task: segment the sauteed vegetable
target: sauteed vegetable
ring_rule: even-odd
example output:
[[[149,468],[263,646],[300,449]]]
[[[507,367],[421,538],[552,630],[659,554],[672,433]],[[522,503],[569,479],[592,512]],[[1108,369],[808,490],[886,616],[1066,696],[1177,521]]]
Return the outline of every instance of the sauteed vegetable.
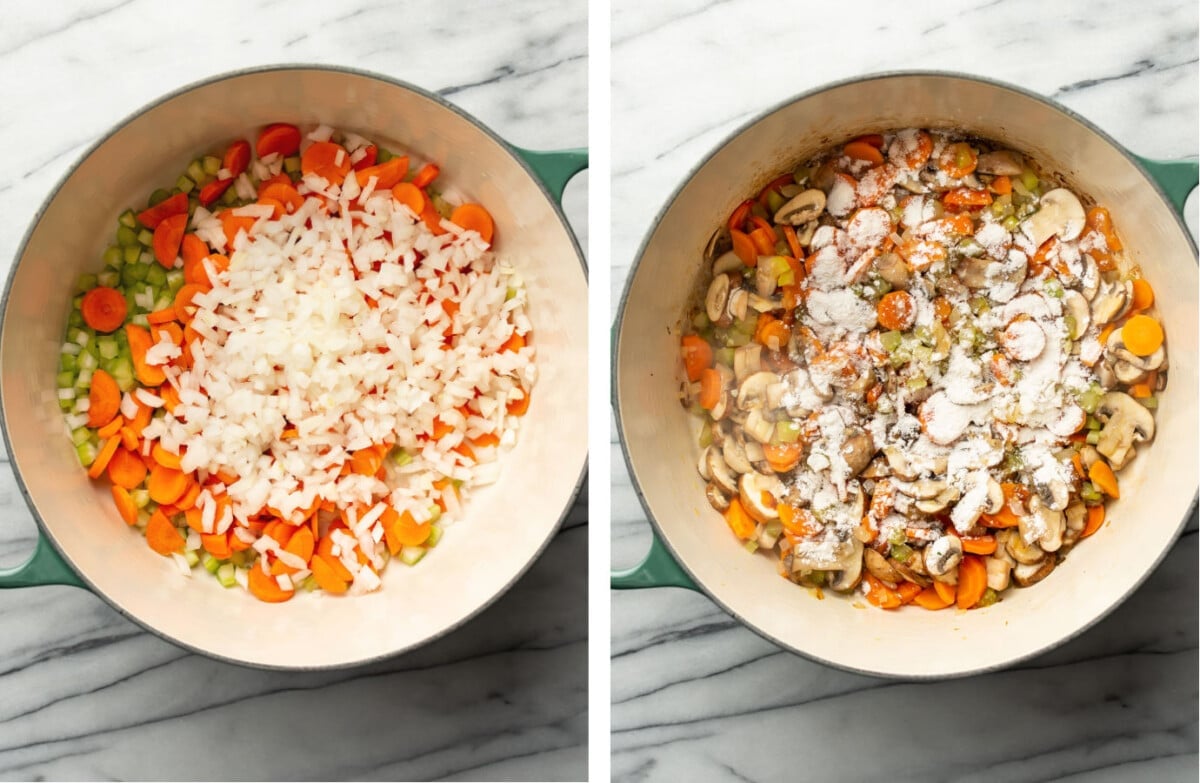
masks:
[[[1155,434],[1154,412],[1167,380],[1166,337],[1154,311],[1154,289],[1128,261],[1107,209],[1087,203],[1018,152],[992,142],[941,131],[906,129],[856,138],[782,175],[736,208],[708,245],[704,283],[682,338],[683,400],[700,420],[698,467],[710,502],[749,551],[777,556],[781,575],[801,585],[863,595],[875,607],[974,608],[992,605],[1011,587],[1028,587],[1046,578],[1078,543],[1104,525],[1106,502],[1120,496],[1119,474]]]

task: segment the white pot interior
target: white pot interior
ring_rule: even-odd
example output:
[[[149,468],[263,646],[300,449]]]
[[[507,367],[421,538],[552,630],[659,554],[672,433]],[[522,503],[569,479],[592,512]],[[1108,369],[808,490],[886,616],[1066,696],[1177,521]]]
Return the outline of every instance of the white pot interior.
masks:
[[[632,475],[666,543],[686,570],[726,609],[758,631],[788,647],[840,667],[903,678],[948,676],[1003,666],[1051,647],[1082,630],[1114,607],[1140,583],[1173,543],[1197,489],[1197,268],[1195,252],[1177,217],[1138,168],[1112,143],[1060,109],[1009,88],[951,76],[897,74],[838,85],[783,106],[739,133],[696,171],[665,210],[646,243],[630,281],[621,315],[616,353],[618,414]],[[1010,144],[1064,177],[1075,189],[1109,208],[1128,253],[1154,287],[1167,335],[1171,376],[1157,413],[1158,436],[1121,475],[1122,499],[1110,505],[1107,525],[1076,548],[1051,576],[1031,589],[1007,591],[1002,602],[983,610],[928,612],[915,607],[897,612],[878,611],[859,597],[828,595],[823,600],[779,577],[773,557],[748,555],[704,498],[704,485],[695,468],[698,447],[678,397],[680,324],[700,275],[705,242],[741,199],[826,146],[869,131],[914,127],[952,127]]]
[[[363,74],[308,68],[247,73],[195,87],[155,105],[116,130],[69,175],[32,230],[11,282],[0,341],[4,419],[14,463],[35,512],[67,560],[109,602],[149,628],[201,652],[241,662],[278,667],[342,666],[411,648],[458,625],[505,590],[544,548],[572,499],[586,459],[586,279],[572,237],[541,187],[506,147],[454,110],[409,88]],[[444,180],[487,205],[496,220],[498,249],[519,267],[528,287],[540,376],[515,449],[504,456],[501,481],[475,494],[463,517],[418,567],[391,564],[381,591],[353,599],[303,594],[282,605],[265,605],[241,590],[226,590],[202,572],[188,580],[120,521],[105,482],[90,482],[76,460],[54,397],[56,365],[75,277],[97,269],[123,208],[142,204],[151,190],[173,180],[191,158],[273,121],[330,124],[439,162]]]

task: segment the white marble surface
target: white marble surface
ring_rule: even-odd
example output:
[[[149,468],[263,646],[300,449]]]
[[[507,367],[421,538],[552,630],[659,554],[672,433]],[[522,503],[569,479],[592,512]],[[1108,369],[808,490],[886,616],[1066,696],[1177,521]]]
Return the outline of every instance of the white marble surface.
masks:
[[[548,551],[510,593],[465,627],[424,649],[364,668],[315,674],[265,673],[191,655],[139,629],[86,591],[63,587],[0,591],[0,779],[582,779],[587,765],[586,498],[581,498]],[[92,0],[76,2],[4,4],[0,39],[0,270],[5,274],[34,210],[81,151],[116,121],[170,89],[219,72],[280,61],[350,65],[397,77],[439,92],[518,145],[541,150],[587,145],[587,5],[583,0],[513,0],[465,3],[333,3],[320,0],[162,3],[145,0]],[[15,565],[31,550],[35,529],[4,457],[0,466],[0,565]],[[565,210],[586,248],[586,174],[569,185]]]
[[[1007,671],[960,681],[931,684],[898,683],[840,672],[789,654],[741,626],[702,595],[674,588],[613,593],[613,779],[634,781],[751,780],[1195,781],[1197,770],[1197,535],[1194,517],[1181,541],[1143,588],[1105,621],[1063,648]],[[907,3],[813,3],[682,0],[655,3],[613,0],[613,175],[612,310],[614,315],[631,261],[655,214],[688,171],[732,130],[771,105],[823,83],[875,71],[911,68],[961,70],[1024,85],[1081,112],[1138,154],[1167,158],[1197,155],[1197,14],[1194,2],[1048,2],[1033,0]],[[617,445],[613,444],[612,548],[615,567],[633,566],[646,550],[649,533]]]

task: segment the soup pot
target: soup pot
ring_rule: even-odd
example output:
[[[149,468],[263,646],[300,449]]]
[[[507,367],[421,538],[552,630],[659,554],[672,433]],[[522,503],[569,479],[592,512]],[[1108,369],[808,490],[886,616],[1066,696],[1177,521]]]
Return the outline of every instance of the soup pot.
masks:
[[[0,401],[6,442],[19,485],[41,530],[33,558],[18,568],[0,571],[0,587],[64,583],[88,588],[144,628],[189,649],[233,662],[282,669],[343,667],[405,651],[452,631],[499,597],[521,576],[550,541],[577,492],[586,461],[586,326],[587,284],[582,255],[558,204],[567,180],[586,166],[586,151],[536,152],[513,148],[476,119],[427,91],[377,74],[322,66],[286,66],[242,71],[184,87],[132,115],[89,149],[50,194],[23,240],[6,285],[0,317]],[[302,124],[325,123],[438,162],[444,179],[489,207],[495,221],[500,253],[514,261],[527,285],[540,374],[514,450],[503,455],[500,481],[477,492],[431,556],[412,569],[396,564],[385,570],[382,590],[357,597],[302,595],[284,604],[264,604],[241,590],[224,590],[214,578],[183,578],[172,561],[156,554],[119,519],[106,482],[90,482],[77,460],[56,401],[56,366],[77,275],[97,270],[121,208],[143,204],[147,194],[180,171],[200,152],[251,136],[261,125],[283,121]]]
[[[832,84],[792,99],[748,123],[716,148],[671,196],[645,239],[628,280],[615,326],[613,402],[629,474],[656,535],[649,555],[638,567],[612,575],[613,588],[673,585],[699,589],[750,628],[783,647],[832,666],[873,675],[909,678],[951,677],[1000,668],[1043,652],[1081,633],[1128,597],[1164,557],[1194,508],[1197,484],[1197,251],[1177,212],[1197,181],[1197,161],[1155,162],[1134,156],[1089,122],[1051,101],[1014,86],[960,75],[923,72],[882,74]],[[1121,498],[1108,507],[1108,523],[1075,549],[1054,573],[1030,589],[1009,591],[991,607],[964,612],[878,611],[857,596],[817,598],[778,575],[774,558],[748,555],[705,499],[705,484],[696,471],[698,449],[688,413],[679,403],[679,341],[692,297],[703,275],[705,244],[742,198],[829,146],[862,134],[906,127],[948,128],[995,140],[1017,149],[1109,209],[1131,259],[1154,286],[1169,345],[1170,378],[1157,412],[1158,435],[1121,474]]]

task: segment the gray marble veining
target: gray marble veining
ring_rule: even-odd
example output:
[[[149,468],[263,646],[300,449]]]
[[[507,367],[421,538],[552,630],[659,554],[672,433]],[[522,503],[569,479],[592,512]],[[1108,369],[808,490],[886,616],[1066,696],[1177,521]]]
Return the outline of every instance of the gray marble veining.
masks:
[[[964,680],[929,684],[894,682],[840,672],[783,651],[742,626],[701,595],[673,588],[612,593],[613,778],[626,781],[909,780],[1021,781],[1043,780],[1136,781],[1196,780],[1197,765],[1197,528],[1194,516],[1178,544],[1144,586],[1108,619],[1065,646],[1013,669]],[[1150,2],[1133,7],[1115,2],[1007,2],[809,4],[736,0],[674,0],[653,4],[613,0],[613,172],[612,311],[615,315],[630,264],[655,215],[696,162],[738,126],[779,101],[823,83],[876,71],[907,69],[959,70],[1011,82],[1052,97],[1087,117],[1139,154],[1164,158],[1196,156],[1198,139],[1197,10],[1193,2]],[[624,568],[640,560],[648,544],[648,526],[627,474],[613,431],[613,565]],[[1196,194],[1188,204],[1189,224],[1195,233]]]
[[[60,587],[0,591],[0,779],[582,779],[587,765],[586,495],[577,503],[547,552],[507,595],[468,625],[433,644],[401,657],[347,671],[295,674],[250,670],[192,655],[143,631],[84,590]],[[438,91],[518,146],[539,149],[587,145],[587,7],[584,1],[509,0],[452,9],[441,3],[230,2],[156,3],[145,0],[94,0],[5,6],[0,32],[0,161],[0,269],[5,275],[26,226],[54,183],[87,145],[120,119],[161,94],[188,82],[235,68],[279,62],[330,63],[370,69]],[[29,553],[36,532],[5,458],[0,460],[0,565],[14,565]],[[586,174],[571,182],[564,209],[586,248]]]

